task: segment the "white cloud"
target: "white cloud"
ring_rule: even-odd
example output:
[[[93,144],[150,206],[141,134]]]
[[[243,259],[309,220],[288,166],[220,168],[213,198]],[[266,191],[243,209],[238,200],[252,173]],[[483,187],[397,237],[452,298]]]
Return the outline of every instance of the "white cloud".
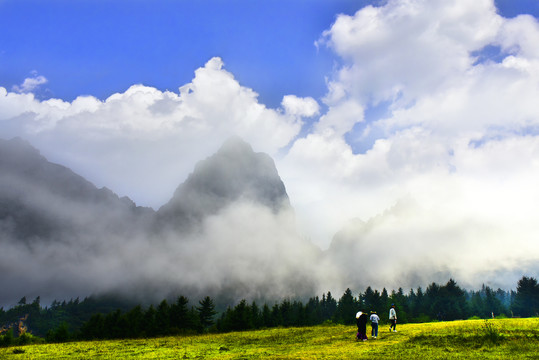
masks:
[[[441,0],[412,0],[402,1],[392,0],[382,7],[366,7],[352,16],[340,15],[331,29],[326,31],[322,40],[346,61],[347,65],[341,69],[335,81],[342,86],[333,86],[341,92],[343,86],[346,93],[358,98],[364,103],[398,99],[405,104],[409,103],[422,93],[434,90],[469,68],[473,60],[469,55],[470,51],[482,48],[494,39],[503,20],[497,15],[492,1],[484,0],[471,2],[464,0],[447,1]],[[330,92],[329,98],[340,98]]]
[[[22,84],[13,86],[13,91],[17,92],[18,93],[28,93],[32,92],[38,88],[40,86],[48,82],[48,81],[45,77],[40,75],[38,76],[36,72],[33,77],[27,78],[24,80]]]
[[[0,87],[0,123],[4,136],[21,136],[40,149],[50,160],[64,164],[100,186],[106,186],[124,195],[132,197],[140,204],[158,207],[168,201],[174,190],[193,168],[196,162],[212,154],[230,135],[237,135],[254,145],[255,150],[274,154],[289,143],[301,130],[303,115],[312,116],[317,104],[311,99],[287,98],[286,103],[291,114],[278,109],[270,109],[259,103],[256,92],[239,84],[232,74],[223,69],[223,61],[214,57],[203,67],[196,70],[192,82],[182,86],[178,93],[160,90],[142,85],[134,85],[122,93],[113,94],[103,101],[90,96],[78,97],[72,102],[55,99],[40,101],[31,94],[17,94]]]
[[[298,116],[311,117],[315,115],[319,114],[319,106],[317,102],[311,97],[304,98],[300,98],[294,95],[285,95],[282,101],[282,105],[286,113],[289,114]]]
[[[499,34],[498,41],[502,46],[505,51],[517,54],[521,57],[538,60],[539,56],[539,50],[536,45],[539,40],[539,25],[536,19],[529,15],[521,15],[505,21]]]
[[[431,263],[439,270],[448,269],[459,279],[473,285],[494,279],[488,273],[497,267],[512,270],[538,260],[539,249],[536,244],[538,216],[533,207],[539,197],[535,184],[539,182],[537,145],[539,141],[539,55],[533,45],[539,34],[537,20],[528,15],[506,20],[497,14],[493,1],[444,1],[394,0],[381,7],[366,7],[352,16],[340,15],[333,26],[325,32],[322,40],[344,60],[330,82],[325,100],[330,109],[313,128],[314,133],[296,142],[280,165],[300,221],[308,228],[315,229],[308,234],[322,247],[343,225],[343,220],[358,217],[366,221],[373,218],[368,233],[356,235],[353,240],[361,244],[352,257],[369,263],[369,257],[382,258],[392,246],[399,255],[392,267],[390,257],[373,263],[382,285],[394,278],[394,274],[414,264]],[[369,131],[377,136],[363,154],[354,153],[348,139],[351,131]],[[477,61],[477,54],[487,45],[500,48],[501,61]],[[360,117],[361,110],[366,114],[376,105],[388,108],[384,118]],[[389,211],[394,205],[410,202],[415,205],[402,207],[400,212]],[[355,136],[356,141],[364,141],[366,136]],[[475,276],[482,271],[485,276],[480,279]]]
[[[343,101],[331,107],[326,114],[323,115],[315,126],[314,132],[321,134],[330,134],[338,136],[342,136],[351,130],[355,124],[363,121],[364,115],[363,113],[364,109],[358,102],[352,101]]]

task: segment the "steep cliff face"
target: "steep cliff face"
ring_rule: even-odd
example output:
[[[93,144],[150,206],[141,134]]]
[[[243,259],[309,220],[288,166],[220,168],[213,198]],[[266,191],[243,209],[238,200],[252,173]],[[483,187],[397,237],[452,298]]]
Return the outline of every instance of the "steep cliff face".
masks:
[[[227,206],[237,201],[247,201],[270,208],[275,214],[282,209],[290,209],[290,203],[284,184],[279,176],[273,160],[266,153],[255,153],[249,144],[238,138],[231,138],[221,147],[217,153],[197,164],[193,172],[184,183],[177,188],[172,199],[165,205],[159,209],[158,214],[161,223],[168,223],[180,228],[200,222],[206,216],[215,214]]]

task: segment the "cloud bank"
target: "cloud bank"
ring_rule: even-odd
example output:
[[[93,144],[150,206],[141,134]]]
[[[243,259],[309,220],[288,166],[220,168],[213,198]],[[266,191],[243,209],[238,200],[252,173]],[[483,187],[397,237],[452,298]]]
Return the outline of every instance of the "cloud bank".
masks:
[[[175,188],[192,168],[195,162],[215,152],[225,139],[235,134],[257,144],[258,149],[271,153],[288,144],[299,132],[304,114],[312,116],[318,106],[312,98],[287,97],[284,101],[285,109],[269,109],[257,102],[257,95],[253,90],[241,86],[230,73],[224,70],[222,60],[214,57],[202,68],[198,69],[192,82],[181,87],[178,94],[141,85],[133,85],[123,93],[114,94],[103,101],[90,96],[81,96],[70,103],[56,98],[44,101],[37,100],[32,93],[19,94],[9,92],[0,87],[0,121],[5,137],[20,136],[29,140],[50,159],[69,166],[99,185],[105,185],[133,198],[143,205],[158,207],[167,201]]]
[[[301,218],[321,234],[330,227],[336,231],[343,219],[358,217],[369,223],[368,231],[356,229],[347,240],[357,245],[344,266],[349,269],[360,261],[364,269],[374,268],[360,281],[365,285],[372,278],[380,279],[379,284],[400,283],[411,263],[458,276],[469,285],[476,286],[494,279],[491,269],[537,273],[539,250],[535,225],[539,220],[534,209],[539,193],[534,185],[539,179],[537,162],[539,109],[538,104],[538,60],[536,48],[531,45],[539,35],[539,24],[534,17],[523,15],[509,20],[499,16],[492,1],[389,1],[382,7],[364,7],[352,16],[340,15],[317,43],[331,47],[342,59],[342,64],[328,83],[328,92],[324,101],[329,109],[313,127],[313,132],[296,141],[280,166],[285,178],[299,180],[286,183]],[[391,211],[396,206],[405,211]],[[355,282],[362,276],[355,274]]]

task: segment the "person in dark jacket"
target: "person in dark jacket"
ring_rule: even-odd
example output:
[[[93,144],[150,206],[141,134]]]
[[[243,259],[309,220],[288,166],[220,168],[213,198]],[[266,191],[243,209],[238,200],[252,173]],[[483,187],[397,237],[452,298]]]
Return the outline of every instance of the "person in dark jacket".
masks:
[[[358,329],[358,332],[355,339],[365,341],[368,339],[366,334],[367,330],[368,315],[364,312],[361,311],[356,314],[356,321]]]

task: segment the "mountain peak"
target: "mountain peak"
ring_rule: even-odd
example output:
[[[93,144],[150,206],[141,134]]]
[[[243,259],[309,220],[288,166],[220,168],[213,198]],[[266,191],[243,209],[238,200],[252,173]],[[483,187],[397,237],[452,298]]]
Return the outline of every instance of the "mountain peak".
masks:
[[[194,219],[200,220],[207,215],[215,214],[221,209],[238,200],[250,201],[268,207],[274,212],[278,212],[283,206],[289,207],[290,205],[284,184],[280,178],[274,163],[270,156],[264,153],[256,153],[248,143],[238,137],[232,137],[226,141],[216,153],[196,165],[194,171],[183,184],[178,187],[171,201],[159,210],[160,215],[168,219],[173,218],[176,223],[188,222]]]
[[[254,153],[251,145],[238,136],[232,136],[226,140],[220,148],[217,153],[227,153],[232,155],[235,154],[247,153],[249,152]]]
[[[31,163],[26,166],[32,166],[45,160],[37,149],[30,145],[30,143],[18,137],[16,137],[9,140],[0,139],[0,165],[7,166],[19,166],[23,163]]]

